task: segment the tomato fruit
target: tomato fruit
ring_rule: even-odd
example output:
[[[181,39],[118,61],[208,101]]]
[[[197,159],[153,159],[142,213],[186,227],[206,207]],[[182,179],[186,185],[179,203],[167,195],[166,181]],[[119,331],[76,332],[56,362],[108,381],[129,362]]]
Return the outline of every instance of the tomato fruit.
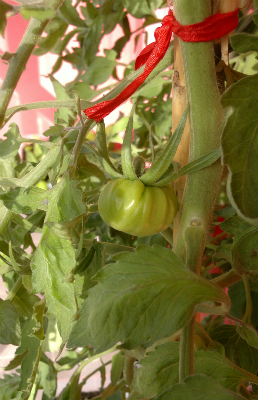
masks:
[[[105,186],[99,198],[98,207],[100,215],[107,224],[117,230],[136,236],[146,236],[155,234],[163,231],[169,227],[173,220],[178,210],[178,201],[174,190],[170,184],[160,187],[145,186],[139,179],[131,180],[122,178],[108,182]]]

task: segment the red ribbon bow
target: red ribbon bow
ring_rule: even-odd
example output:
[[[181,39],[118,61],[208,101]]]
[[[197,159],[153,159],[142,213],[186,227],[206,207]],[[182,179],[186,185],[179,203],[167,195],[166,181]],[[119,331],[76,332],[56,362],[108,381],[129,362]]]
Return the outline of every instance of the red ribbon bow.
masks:
[[[221,38],[230,32],[238,26],[238,9],[228,13],[217,13],[207,18],[202,22],[190,25],[180,25],[170,9],[168,15],[163,18],[162,22],[162,26],[157,28],[154,33],[155,41],[142,50],[136,60],[135,67],[136,70],[146,63],[143,73],[140,75],[131,83],[114,99],[98,103],[92,107],[88,108],[84,111],[88,118],[98,122],[111,113],[116,108],[130,97],[135,92],[161,60],[164,56],[169,46],[171,38],[173,32],[181,39],[185,42],[206,42]]]

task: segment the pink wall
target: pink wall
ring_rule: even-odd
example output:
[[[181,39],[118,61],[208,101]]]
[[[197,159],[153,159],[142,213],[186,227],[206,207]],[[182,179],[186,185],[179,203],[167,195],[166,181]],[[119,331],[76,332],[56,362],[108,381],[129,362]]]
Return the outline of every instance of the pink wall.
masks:
[[[22,75],[16,89],[11,101],[10,107],[27,103],[40,101],[51,100],[55,98],[54,92],[50,81],[46,76],[51,72],[53,64],[55,63],[57,56],[52,54],[47,54],[40,57],[31,56],[26,69]],[[53,110],[36,110],[21,112],[15,115],[10,121],[18,124],[22,136],[28,136],[39,135],[46,130],[49,126],[53,124]],[[6,51],[15,52],[24,33],[28,22],[23,19],[20,15],[9,17],[4,39],[0,36],[0,52],[3,53]],[[125,47],[120,61],[124,63],[130,62],[137,56],[144,46],[143,37],[138,41],[136,52],[134,48],[134,34],[131,40]],[[62,68],[54,75],[63,85],[74,79],[77,71],[73,69],[70,64],[63,62]],[[114,43],[119,37],[123,36],[123,31],[118,25],[114,32],[104,37],[101,43],[99,55],[102,55],[105,48],[112,48]],[[107,125],[115,121],[120,111],[129,115],[131,105],[129,100],[105,119]],[[135,31],[142,24],[142,20],[140,20],[130,17],[130,23],[131,31]],[[0,72],[0,84],[2,83],[8,67],[1,61]],[[153,25],[145,29],[148,31],[148,44],[154,40],[153,32],[156,26]],[[156,12],[157,16],[161,19],[167,13],[167,9],[163,9]],[[8,130],[8,126],[5,126],[0,133],[1,137]],[[123,67],[117,67],[119,76],[121,74]],[[105,86],[111,83],[112,81],[104,83]]]

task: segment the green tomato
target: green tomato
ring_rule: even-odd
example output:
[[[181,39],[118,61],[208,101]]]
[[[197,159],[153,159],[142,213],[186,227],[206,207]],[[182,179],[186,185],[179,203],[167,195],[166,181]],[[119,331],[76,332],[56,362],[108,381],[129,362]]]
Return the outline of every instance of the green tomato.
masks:
[[[98,208],[101,217],[107,224],[117,230],[136,236],[146,236],[155,234],[163,231],[169,227],[173,220],[178,210],[178,201],[174,190],[170,184],[168,184],[161,188],[157,187],[145,186],[139,179],[135,180],[129,180],[125,178],[121,178],[116,180],[108,182],[105,186],[99,198]]]

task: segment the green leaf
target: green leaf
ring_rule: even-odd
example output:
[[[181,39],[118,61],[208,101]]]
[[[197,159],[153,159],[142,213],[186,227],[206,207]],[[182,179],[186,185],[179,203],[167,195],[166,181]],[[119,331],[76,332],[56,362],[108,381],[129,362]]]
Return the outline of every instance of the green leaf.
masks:
[[[258,350],[254,348],[243,339],[242,338],[237,331],[238,326],[234,325],[225,325],[217,328],[213,330],[210,334],[211,339],[215,340],[223,345],[225,349],[225,356],[232,362],[241,368],[257,376],[258,366]]]
[[[69,126],[73,125],[75,121],[76,112],[71,109],[64,108],[60,108],[57,112],[55,120],[55,124],[58,125],[63,125],[63,123],[65,123]],[[50,79],[52,83],[54,90],[56,94],[56,100],[66,100],[66,101],[70,99],[70,97],[65,89],[61,83],[56,79],[52,76],[50,76]],[[76,104],[75,100],[74,99],[74,104]]]
[[[18,312],[20,316],[27,318],[32,318],[33,308],[35,305],[39,300],[39,298],[35,295],[28,293],[28,292],[22,285],[19,290],[17,292],[15,296],[12,301],[13,306],[14,305]]]
[[[230,87],[221,97],[221,102],[223,107],[230,107],[231,112],[227,119],[227,122],[222,135],[222,154],[223,162],[229,167],[228,194],[231,203],[241,218],[253,225],[258,225],[258,204],[257,200],[258,184],[257,150],[258,144],[258,118],[255,106],[258,99],[256,88],[258,84],[258,74],[242,79]]]
[[[43,229],[42,237],[31,263],[33,283],[34,289],[38,292],[45,292],[45,295],[49,312],[55,314],[57,317],[58,328],[63,341],[67,340],[70,331],[72,326],[72,319],[77,309],[74,293],[74,286],[67,279],[71,271],[76,266],[75,257],[75,249],[73,245],[69,240],[61,239],[57,236],[45,225]],[[77,217],[85,209],[85,205],[82,203],[80,190],[76,189],[77,181],[70,181],[64,177],[56,186],[50,200],[47,214],[44,222],[60,222],[65,221],[69,218]]]
[[[76,311],[76,305],[74,295],[73,285],[70,283],[64,280],[70,272],[75,266],[75,258],[74,249],[70,241],[59,238],[47,228],[43,228],[43,237],[32,260],[31,266],[33,274],[33,287],[38,292],[45,292],[45,295],[49,311],[57,316],[59,332],[65,342],[71,329],[71,320]]]
[[[245,398],[240,395],[222,387],[217,381],[207,376],[203,375],[194,375],[187,377],[183,383],[173,386],[155,399],[156,400],[206,400],[210,398],[213,400],[244,400]]]
[[[20,12],[23,18],[27,20],[31,19],[29,18],[34,18],[40,21],[45,21],[45,20],[53,18],[55,14],[55,11],[51,8],[45,7],[41,5],[29,5],[21,7]]]
[[[42,134],[47,137],[50,136],[58,136],[64,131],[64,127],[61,125],[55,125],[51,127]]]
[[[237,273],[241,274],[245,273],[250,275],[253,279],[257,279],[258,267],[258,228],[251,227],[235,240],[232,247],[233,263],[235,269]]]
[[[147,15],[151,15],[153,14],[147,1],[148,0],[141,0],[140,2],[137,0],[123,0],[124,6],[130,14],[139,19],[146,17]]]
[[[186,268],[180,259],[170,250],[158,246],[148,247],[143,245],[138,247],[134,253],[121,253],[115,256],[116,263],[105,266],[95,277],[99,284],[89,290],[89,294],[80,311],[80,317],[71,334],[69,341],[69,347],[75,347],[90,344],[102,351],[111,347],[119,341],[123,343],[126,348],[134,348],[139,345],[146,344],[171,335],[183,327],[191,317],[196,305],[205,302],[219,301],[224,304],[225,310],[229,308],[229,300],[223,291],[203,278],[198,277]],[[217,312],[214,307],[211,312]]]
[[[30,393],[36,377],[38,365],[41,355],[42,341],[38,338],[33,333],[39,329],[39,325],[42,326],[43,322],[42,307],[45,307],[44,302],[41,301],[35,305],[33,318],[26,322],[23,327],[21,340],[21,344],[16,351],[16,355],[20,360],[23,355],[21,366],[21,381],[18,389],[25,393],[24,398],[25,400],[29,398]]]
[[[233,215],[221,223],[220,224],[220,228],[224,231],[234,235],[237,237],[240,236],[250,228],[251,228],[251,225],[237,216],[238,215]]]
[[[2,37],[4,37],[4,33],[7,22],[6,13],[9,11],[13,10],[13,7],[9,4],[1,0],[0,1],[0,33]]]
[[[0,400],[6,400],[13,399],[17,400],[21,399],[22,394],[23,393],[18,391],[18,389],[20,382],[20,376],[16,374],[10,375],[5,374],[3,379],[0,379]]]
[[[81,259],[81,263],[79,258],[78,264],[79,263],[78,267],[84,267],[86,262],[88,262],[87,267],[83,270],[80,269],[79,273],[75,275],[75,289],[79,305],[81,305],[87,296],[87,291],[92,287],[96,285],[97,283],[93,278],[102,267],[103,269],[105,262],[105,245],[98,242],[94,242],[91,250],[86,255],[86,257]],[[94,250],[93,256],[90,261],[88,256],[92,254]],[[84,248],[83,255],[86,253]]]
[[[57,13],[57,14],[60,18],[61,19],[68,24],[73,25],[79,27],[86,28],[85,22],[81,19],[75,7],[71,5],[71,0],[65,0],[62,5],[59,9]]]
[[[132,97],[132,101],[133,99],[135,101],[139,96],[143,96],[145,98],[151,99],[160,94],[163,88],[163,86],[166,82],[161,76],[157,76],[150,82],[145,86],[137,91]]]
[[[38,56],[42,55],[53,49],[56,44],[56,43],[60,42],[63,35],[64,35],[68,25],[57,17],[54,17],[48,24],[46,28],[45,29],[46,34],[47,32],[47,36],[41,37],[38,43],[38,47],[34,50],[32,54]]]
[[[178,382],[179,376],[179,342],[169,342],[159,346],[153,351],[146,351],[146,355],[140,362],[141,368],[136,369],[135,377],[133,383],[133,388],[143,397],[151,398],[158,395],[167,390]],[[258,377],[236,366],[225,357],[216,351],[195,351],[194,359],[195,365],[195,374],[205,374],[211,379],[216,379],[222,387],[231,390],[237,391],[242,383],[250,381],[256,383]]]
[[[126,126],[125,136],[123,142],[121,153],[121,160],[123,173],[126,178],[130,180],[134,180],[138,178],[134,170],[132,163],[131,146],[133,130],[133,117],[135,109],[135,106],[133,106],[130,115],[127,127]]]
[[[246,340],[242,339],[242,337],[238,334],[237,330],[237,326],[229,325],[226,325],[215,328],[210,334],[211,339],[216,341],[220,343],[224,346],[225,350],[225,356],[232,362],[236,365],[243,369],[256,375],[258,370],[258,350],[249,345]]]
[[[183,133],[185,124],[188,114],[189,110],[189,106],[187,106],[181,119],[174,133],[169,140],[165,149],[159,158],[153,162],[152,166],[148,170],[148,171],[139,178],[145,185],[151,185],[161,177],[166,171],[168,169],[175,154]]]
[[[178,382],[179,376],[179,342],[170,342],[159,346],[153,351],[146,350],[146,355],[140,362],[141,368],[136,369],[135,377],[133,383],[132,389],[134,389],[143,397],[151,398],[161,393]]]
[[[125,357],[120,351],[119,353],[115,354],[112,359],[111,379],[111,381],[112,385],[116,385],[116,383],[120,380],[123,375],[124,365]]]
[[[13,305],[9,300],[5,300],[0,299],[0,344],[12,344],[16,346],[20,344],[21,330],[19,318],[18,314],[15,307]]]
[[[95,98],[98,94],[102,92],[102,90],[93,90],[89,84],[85,82],[77,82],[74,86],[74,88],[78,93],[81,99],[85,99],[89,101],[90,101]]]
[[[252,35],[245,32],[241,33],[237,33],[233,35],[230,36],[230,43],[236,53],[245,53],[251,51],[258,51],[258,38],[256,35]]]
[[[83,54],[84,60],[87,66],[88,66],[94,61],[96,54],[98,51],[99,44],[101,39],[103,35],[102,31],[102,27],[103,19],[101,15],[98,15],[93,21],[92,25],[90,27],[87,31],[84,36],[83,45]]]
[[[257,349],[258,349],[258,334],[256,330],[251,326],[246,324],[244,325],[239,325],[241,324],[237,325],[237,331],[242,338],[243,339],[251,346]]]
[[[43,388],[43,392],[44,394],[42,398],[44,400],[50,400],[55,398],[55,396],[57,388],[57,374],[52,361],[46,357],[42,357],[42,361],[40,361],[38,366],[39,384],[40,387]]]
[[[103,83],[107,81],[110,76],[111,76],[116,64],[116,60],[105,57],[97,56],[87,68],[85,73],[83,76],[83,80],[90,85],[92,85],[96,86]]]
[[[37,187],[24,188],[18,187],[13,190],[6,193],[0,195],[0,200],[2,200],[5,207],[15,213],[22,214],[31,214],[37,210],[38,208],[42,208],[42,202],[50,196],[51,192],[43,190]]]
[[[5,135],[4,135],[7,139],[1,142],[0,145],[0,158],[2,159],[6,159],[12,157],[14,157],[17,153],[20,147],[21,142],[19,139],[21,138],[18,126],[14,123],[9,124],[10,128]]]
[[[155,186],[160,186],[160,187],[176,179],[180,176],[196,172],[207,167],[211,165],[218,160],[221,156],[221,149],[219,148],[215,150],[214,150],[199,158],[187,164],[176,172],[172,174],[167,177],[162,179],[155,184]]]

